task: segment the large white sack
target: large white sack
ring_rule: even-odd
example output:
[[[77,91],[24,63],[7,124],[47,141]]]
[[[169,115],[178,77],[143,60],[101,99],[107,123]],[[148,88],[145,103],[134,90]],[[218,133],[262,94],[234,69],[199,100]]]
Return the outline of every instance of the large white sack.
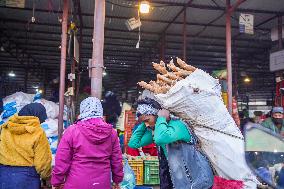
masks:
[[[41,126],[44,130],[47,137],[51,137],[58,136],[58,119],[47,119],[46,121],[41,124]]]
[[[34,95],[35,94],[29,94],[21,92],[17,92],[4,98],[3,99],[3,105],[7,105],[5,104],[12,102],[16,102],[16,104],[17,112],[18,112],[26,105],[30,103],[32,103]]]
[[[208,74],[201,70],[198,69],[185,79],[178,82],[165,94],[159,94],[155,96],[160,104],[165,108],[174,113],[192,125],[195,135],[200,139],[202,150],[206,153],[217,173],[220,176],[227,179],[240,180],[244,181],[246,188],[256,188],[256,181],[254,176],[248,167],[245,161],[244,146],[243,136],[227,110],[221,98],[221,89],[218,80],[214,79]]]
[[[45,107],[47,115],[47,117],[51,119],[55,119],[58,118],[59,112],[59,105],[58,105],[55,103],[54,102],[43,99],[40,99],[34,102],[40,103]]]

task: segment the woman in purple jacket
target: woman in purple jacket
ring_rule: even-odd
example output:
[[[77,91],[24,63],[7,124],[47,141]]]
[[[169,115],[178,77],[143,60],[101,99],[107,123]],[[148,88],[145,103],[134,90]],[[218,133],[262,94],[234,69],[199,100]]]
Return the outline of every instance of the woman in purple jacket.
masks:
[[[113,126],[103,121],[103,109],[100,100],[94,97],[89,97],[81,102],[79,121],[75,124],[69,127],[65,132],[58,147],[55,162],[55,166],[53,170],[51,182],[54,188],[73,189],[111,189],[111,174],[114,184],[113,188],[117,189],[119,188],[119,184],[123,179],[123,174],[122,153],[120,148],[119,141],[116,131],[111,127]]]

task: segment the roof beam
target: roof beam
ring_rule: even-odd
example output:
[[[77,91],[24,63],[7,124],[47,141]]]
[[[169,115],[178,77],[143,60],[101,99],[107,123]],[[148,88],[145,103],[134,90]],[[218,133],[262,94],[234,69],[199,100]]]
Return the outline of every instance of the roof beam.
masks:
[[[191,38],[202,39],[212,39],[221,40],[225,40],[225,37],[221,37],[203,36],[196,36],[191,34],[187,34],[187,37]],[[60,36],[61,34],[58,32],[50,31],[33,30],[28,32],[32,34],[38,34],[56,35]],[[238,38],[238,41],[248,41],[252,42],[254,41],[270,44],[271,41],[267,39],[262,39],[244,38]],[[123,30],[119,29],[105,28],[105,31],[117,32],[128,33],[136,33],[139,31],[133,31]],[[141,31],[142,34],[153,35],[157,36],[161,33],[157,32],[151,32]],[[184,35],[177,33],[168,33],[165,35],[169,36],[176,37],[181,37]],[[26,32],[26,30],[21,29],[17,28],[13,28],[13,31],[20,32]],[[82,34],[86,37],[92,37],[92,35],[90,34]],[[7,30],[7,29],[2,27],[1,30]],[[25,22],[20,21],[20,23],[24,24]],[[40,25],[39,22],[38,25]],[[16,23],[18,23],[17,21]]]
[[[236,11],[234,12],[240,12],[253,13],[270,14],[275,14],[284,15],[284,12],[278,11],[264,10],[248,9],[242,8],[238,8],[234,10]],[[226,10],[226,7],[222,6],[215,6],[199,4],[190,4],[192,5],[188,5],[188,7],[199,9],[209,10],[224,11]],[[185,3],[171,2],[160,0],[153,0],[150,2],[154,3],[166,5],[175,6],[185,6]],[[135,0],[128,0],[131,1],[137,1]]]
[[[172,21],[162,20],[157,19],[141,18],[140,17],[141,21],[150,22],[160,23],[164,23],[168,24],[167,28],[168,27],[172,24],[177,24],[182,25],[183,23],[184,22],[176,21],[175,21],[180,14]],[[217,24],[211,24],[192,22],[186,22],[186,25],[191,26],[199,26],[214,27],[225,28],[225,25]],[[121,19],[126,20],[130,18],[126,16],[120,16],[106,15],[106,18],[115,19]],[[93,14],[89,13],[81,13],[81,17],[84,16],[88,16],[93,17]],[[15,8],[18,10],[23,10],[32,11],[32,9],[30,8]],[[266,28],[257,28],[260,30],[266,31],[270,31],[270,29]],[[47,12],[46,10],[42,9],[36,9],[37,12]],[[237,29],[238,31],[239,27],[237,26],[232,26],[233,29]],[[91,27],[84,26],[84,28],[89,29],[94,29]],[[60,13],[63,11],[52,11],[56,13]],[[15,9],[12,7],[3,7],[10,9],[10,8]],[[2,6],[1,8],[3,8]]]

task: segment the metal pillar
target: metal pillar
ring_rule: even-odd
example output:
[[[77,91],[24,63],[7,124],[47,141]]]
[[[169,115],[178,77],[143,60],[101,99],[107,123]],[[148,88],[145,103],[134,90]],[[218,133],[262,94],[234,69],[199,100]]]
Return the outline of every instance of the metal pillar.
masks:
[[[186,14],[187,8],[186,5],[184,9],[183,26],[183,60],[186,61],[186,55],[187,39],[187,29],[186,18]]]
[[[64,6],[63,8],[62,27],[61,46],[61,57],[60,74],[60,78],[59,97],[59,111],[58,124],[58,128],[59,140],[61,139],[63,131],[63,123],[64,103],[64,98],[65,86],[66,58],[67,37],[67,30],[68,14],[69,4],[69,0],[64,0],[63,2]]]
[[[231,9],[230,0],[226,0],[227,9],[226,14],[226,50],[227,68],[227,74],[228,92],[228,109],[230,114],[232,115],[232,65],[231,48],[231,14],[230,7]]]
[[[95,2],[94,17],[94,21],[93,42],[93,51],[92,56],[91,75],[91,95],[100,99],[102,94],[102,85],[103,67],[104,69],[103,60],[104,40],[104,33],[105,13],[105,0],[96,0]]]
[[[239,65],[237,53],[236,45],[234,45],[234,63],[233,61],[234,65],[234,95],[236,102],[238,99],[238,65]],[[236,42],[232,43],[235,44],[235,43]]]
[[[279,50],[283,49],[282,34],[282,15],[279,15],[278,18],[278,46]]]

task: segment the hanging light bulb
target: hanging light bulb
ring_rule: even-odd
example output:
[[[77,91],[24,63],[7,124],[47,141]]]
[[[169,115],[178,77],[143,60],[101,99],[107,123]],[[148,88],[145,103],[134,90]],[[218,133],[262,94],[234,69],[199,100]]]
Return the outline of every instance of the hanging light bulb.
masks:
[[[247,76],[244,80],[245,83],[247,83],[251,82],[251,79],[248,77]]]
[[[150,9],[150,5],[148,1],[142,1],[139,6],[139,9],[140,13],[145,14],[149,13]]]
[[[8,76],[13,77],[17,76],[16,75],[12,70],[8,75]]]
[[[104,69],[103,74],[104,77],[105,75],[106,77],[107,73]]]

